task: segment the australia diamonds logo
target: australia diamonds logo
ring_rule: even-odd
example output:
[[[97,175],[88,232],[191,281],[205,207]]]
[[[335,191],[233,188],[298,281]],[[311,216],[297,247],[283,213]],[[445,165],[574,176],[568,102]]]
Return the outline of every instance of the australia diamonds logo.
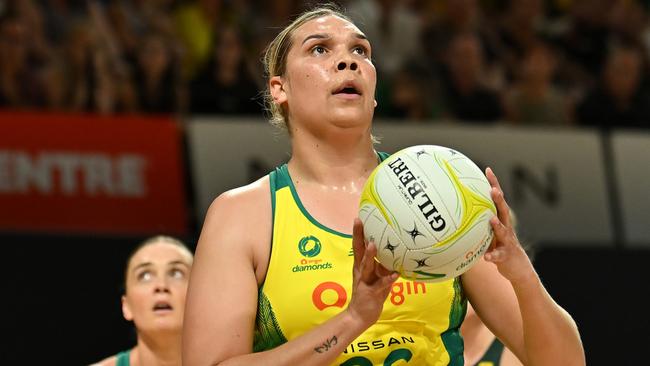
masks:
[[[315,258],[320,254],[322,247],[320,240],[314,236],[305,236],[298,241],[298,250],[303,257],[300,261],[300,264],[296,265],[292,268],[292,272],[300,272],[318,270],[330,269],[334,267],[331,262],[325,262],[324,264],[322,259]]]
[[[320,254],[321,248],[321,244],[319,239],[313,236],[306,236],[299,241],[298,248],[301,254],[305,257],[311,258],[315,257]]]

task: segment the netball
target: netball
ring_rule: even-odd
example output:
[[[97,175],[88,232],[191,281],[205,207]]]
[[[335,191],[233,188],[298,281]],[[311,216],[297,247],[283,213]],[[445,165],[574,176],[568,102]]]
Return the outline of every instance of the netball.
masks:
[[[359,217],[364,225],[365,240],[374,242],[377,247],[377,260],[388,269],[399,272],[403,278],[429,282],[440,282],[460,275],[472,267],[488,248],[493,238],[493,233],[489,220],[497,212],[490,195],[490,185],[485,176],[475,163],[460,152],[446,147],[431,145],[421,145],[406,148],[388,157],[372,172],[364,187],[360,202]]]

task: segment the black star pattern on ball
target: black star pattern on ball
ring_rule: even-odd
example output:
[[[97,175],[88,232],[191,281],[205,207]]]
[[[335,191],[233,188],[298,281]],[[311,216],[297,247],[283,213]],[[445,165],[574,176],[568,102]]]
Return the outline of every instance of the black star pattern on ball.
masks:
[[[415,241],[416,237],[421,236],[426,236],[420,232],[419,231],[415,222],[414,223],[414,229],[410,231],[406,230],[404,231],[407,233],[411,236],[414,243],[415,243]]]
[[[400,244],[394,245],[392,245],[389,240],[390,239],[387,239],[387,243],[384,249],[389,250],[393,255],[394,257],[394,251],[399,245]]]
[[[453,156],[459,153],[455,150],[451,149],[450,149],[448,150],[451,155]]]
[[[418,158],[422,155],[424,155],[428,154],[426,150],[422,149],[422,150],[416,152],[416,158]]]
[[[429,257],[418,260],[413,259],[416,262],[417,266],[416,268],[420,268],[428,266],[426,262],[426,261],[428,258]]]

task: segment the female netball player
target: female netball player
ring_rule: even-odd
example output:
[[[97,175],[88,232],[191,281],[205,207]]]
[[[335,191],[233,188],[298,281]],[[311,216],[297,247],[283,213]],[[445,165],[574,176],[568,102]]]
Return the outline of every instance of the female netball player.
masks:
[[[359,29],[340,12],[320,8],[302,14],[272,41],[265,56],[273,121],[285,123],[293,144],[290,161],[256,182],[220,195],[209,208],[200,238],[189,286],[183,341],[183,365],[390,365],[394,363],[418,365],[455,365],[463,363],[462,341],[459,332],[467,297],[488,327],[527,365],[585,365],[578,329],[570,316],[546,292],[511,227],[506,203],[494,173],[487,171],[498,213],[491,222],[497,237],[483,260],[459,278],[434,284],[403,281],[372,260],[378,250],[372,242],[364,244],[361,222],[356,219],[359,199],[364,182],[383,156],[375,151],[371,134],[376,76],[370,43]]]
[[[125,292],[122,298],[122,309],[124,318],[134,323],[137,335],[137,344],[129,350],[119,353],[100,362],[96,365],[107,366],[181,365],[181,338],[185,300],[189,273],[193,262],[193,256],[189,249],[179,240],[165,236],[156,236],[145,241],[130,255],[125,273]]]

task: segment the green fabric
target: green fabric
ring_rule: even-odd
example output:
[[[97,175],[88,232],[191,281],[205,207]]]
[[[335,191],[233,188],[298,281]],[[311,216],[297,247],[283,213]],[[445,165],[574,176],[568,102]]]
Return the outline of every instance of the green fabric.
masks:
[[[495,366],[500,366],[500,361],[504,350],[504,346],[496,337],[486,352],[479,361],[477,365],[481,362],[491,362]]]
[[[379,159],[380,162],[382,162],[390,156],[390,154],[385,152],[377,152]]]
[[[126,350],[121,352],[117,354],[116,366],[130,366],[130,350]]]
[[[460,334],[460,326],[466,314],[467,308],[467,300],[462,289],[459,276],[454,279],[454,297],[449,316],[449,328],[441,334],[442,341],[446,348],[450,358],[449,366],[464,366],[464,358],[463,354],[464,346],[462,337]]]
[[[268,350],[287,342],[286,338],[282,332],[276,318],[272,308],[270,302],[260,287],[255,333],[254,336],[253,351],[258,352]]]

